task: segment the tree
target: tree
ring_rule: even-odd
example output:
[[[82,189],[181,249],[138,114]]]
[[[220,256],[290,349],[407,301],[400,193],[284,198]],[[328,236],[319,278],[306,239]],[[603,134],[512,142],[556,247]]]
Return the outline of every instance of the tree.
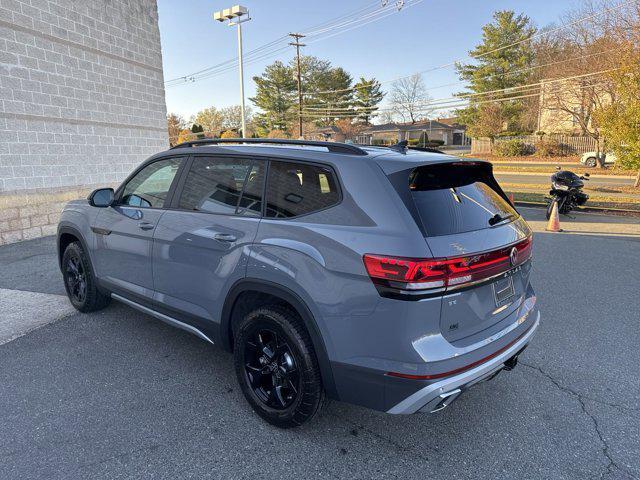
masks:
[[[369,125],[372,118],[376,116],[378,106],[386,94],[381,89],[381,84],[374,77],[368,80],[361,76],[360,79],[354,86],[354,98],[353,102],[354,108],[357,114],[357,119]]]
[[[637,17],[637,13],[629,12],[623,8],[613,11],[601,5],[587,2],[580,10],[567,13],[564,20],[569,27],[555,33],[536,46],[537,62],[542,65],[538,72],[542,79],[540,112],[541,130],[563,133],[578,133],[595,139],[598,158],[603,146],[603,138],[598,111],[617,101],[615,83],[611,77],[601,72],[617,68],[620,58],[618,53],[627,35],[623,18]],[[585,17],[588,21],[576,21]]]
[[[620,164],[626,168],[638,170],[634,186],[640,188],[640,47],[630,44],[621,56],[621,64],[618,70],[613,71],[609,75],[615,87],[616,93],[616,101],[599,109],[595,114],[597,120],[600,125],[609,146],[617,156]]]
[[[180,115],[173,113],[169,113],[167,116],[167,126],[170,146],[173,146],[178,143],[178,139],[181,130],[185,129],[185,123],[184,119]]]
[[[196,123],[194,123],[191,128],[191,132],[195,134],[196,138],[201,139],[205,137],[204,132],[204,128],[200,125]]]
[[[223,131],[223,118],[221,112],[216,107],[212,106],[199,111],[193,118],[193,122],[201,125],[204,131],[208,134],[212,134],[217,137],[222,129]]]
[[[405,123],[409,121],[413,124],[423,116],[420,112],[425,108],[423,104],[430,100],[421,74],[414,74],[409,77],[403,78],[393,82],[390,97],[394,112],[398,114]]]
[[[227,138],[236,138],[239,136],[237,132],[238,131],[230,130],[226,130],[221,134],[220,138],[224,139]]]
[[[503,130],[517,130],[526,129],[527,125],[523,125],[522,118],[525,103],[523,99],[503,100],[511,96],[519,96],[515,93],[505,93],[504,90],[526,84],[530,74],[528,68],[533,65],[534,51],[531,42],[524,41],[532,36],[536,31],[528,17],[522,14],[517,15],[512,11],[496,11],[493,17],[493,21],[483,27],[482,42],[469,52],[470,57],[477,59],[474,63],[455,65],[461,80],[468,82],[470,91],[459,94],[462,98],[469,98],[469,106],[458,111],[460,122],[467,125],[471,134],[477,136],[481,130],[486,136],[492,137]],[[484,107],[488,101],[494,101],[500,108]],[[497,112],[501,123],[487,117]],[[496,92],[483,95],[479,95],[487,92]],[[476,128],[479,123],[483,125]]]
[[[240,104],[223,108],[219,111],[222,123],[222,128],[229,130],[230,129],[240,132],[242,127],[242,110]],[[250,106],[245,106],[245,119],[247,124],[250,124],[253,114]],[[243,131],[243,136],[247,136],[244,133]]]
[[[301,70],[307,69],[303,78],[308,77],[308,84],[302,83],[305,87],[305,93],[311,93],[305,97],[305,101],[313,105],[312,109],[315,123],[319,126],[325,126],[334,125],[336,121],[342,118],[350,118],[353,114],[353,104],[352,77],[341,67],[332,67],[330,63],[313,57],[305,57],[306,62],[303,62]]]
[[[189,141],[195,139],[195,135],[189,130],[188,129],[185,129],[181,130],[177,139],[176,144],[178,144]]]
[[[257,120],[263,130],[268,131],[275,130],[282,130],[286,129],[289,122],[293,117],[293,108],[296,103],[295,96],[295,92],[297,87],[296,82],[289,67],[279,61],[277,61],[266,67],[262,75],[253,77],[253,79],[256,84],[256,92],[255,96],[249,99],[262,111],[257,116]]]
[[[353,119],[347,118],[336,120],[335,125],[345,137],[346,140],[352,140],[356,138],[362,131],[365,126],[361,123],[354,123]]]

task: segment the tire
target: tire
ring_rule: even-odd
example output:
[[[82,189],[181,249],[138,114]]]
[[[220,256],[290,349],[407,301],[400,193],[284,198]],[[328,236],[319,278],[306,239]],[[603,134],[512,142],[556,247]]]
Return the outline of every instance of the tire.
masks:
[[[596,167],[597,163],[597,159],[594,157],[590,157],[585,160],[585,166],[591,168],[592,168]]]
[[[67,246],[63,254],[62,266],[65,288],[69,299],[73,306],[81,312],[86,313],[96,311],[104,308],[110,303],[110,297],[102,293],[98,290],[95,277],[92,270],[90,261],[79,242],[73,242]]]
[[[546,212],[546,219],[549,220],[553,206],[553,201],[554,200],[550,201],[547,207]]]
[[[325,399],[319,368],[311,340],[298,315],[291,309],[279,306],[265,306],[249,313],[240,322],[234,332],[234,361],[237,378],[243,393],[254,411],[270,424],[280,428],[289,428],[299,426],[313,418],[323,406]]]

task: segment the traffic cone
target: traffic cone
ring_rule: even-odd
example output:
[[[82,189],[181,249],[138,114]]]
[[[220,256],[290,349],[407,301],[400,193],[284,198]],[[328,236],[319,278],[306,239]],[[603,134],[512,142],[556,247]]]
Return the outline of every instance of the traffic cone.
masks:
[[[514,194],[510,192],[508,197],[510,202],[512,206],[515,206],[514,198]]]
[[[562,232],[562,229],[560,227],[559,215],[558,206],[558,202],[554,200],[553,202],[551,214],[549,218],[548,224],[545,230],[552,232]]]

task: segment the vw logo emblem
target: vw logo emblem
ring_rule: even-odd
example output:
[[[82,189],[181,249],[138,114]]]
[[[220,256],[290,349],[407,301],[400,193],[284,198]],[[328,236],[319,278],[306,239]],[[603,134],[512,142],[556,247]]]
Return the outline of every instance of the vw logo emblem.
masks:
[[[510,259],[511,266],[515,266],[517,262],[518,258],[518,252],[517,248],[513,247],[509,255]]]

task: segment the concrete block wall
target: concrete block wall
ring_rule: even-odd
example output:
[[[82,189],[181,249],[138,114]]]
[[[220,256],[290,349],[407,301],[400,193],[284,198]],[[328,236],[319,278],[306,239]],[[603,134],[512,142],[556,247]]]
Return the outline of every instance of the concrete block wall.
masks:
[[[149,0],[0,0],[0,244],[52,233],[60,210],[66,200],[83,196],[94,187],[117,184],[137,165],[148,156],[168,146],[161,53],[156,1]]]

